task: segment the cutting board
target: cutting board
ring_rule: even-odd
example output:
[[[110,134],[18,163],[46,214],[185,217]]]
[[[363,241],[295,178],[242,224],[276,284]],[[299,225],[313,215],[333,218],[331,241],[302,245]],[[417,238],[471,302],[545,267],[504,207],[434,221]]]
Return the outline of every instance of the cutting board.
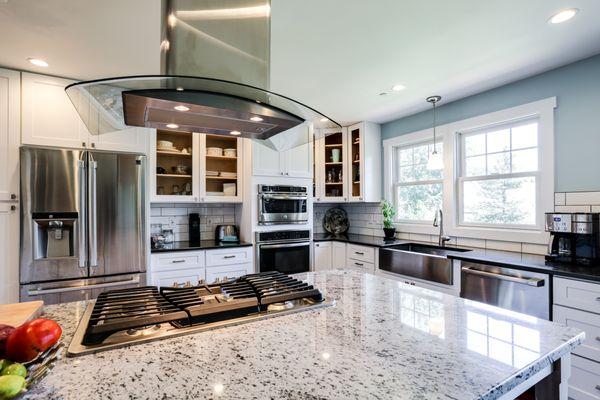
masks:
[[[42,313],[44,302],[42,301],[32,301],[28,302],[8,304],[0,304],[0,324],[4,324],[16,327],[28,321],[39,317]]]

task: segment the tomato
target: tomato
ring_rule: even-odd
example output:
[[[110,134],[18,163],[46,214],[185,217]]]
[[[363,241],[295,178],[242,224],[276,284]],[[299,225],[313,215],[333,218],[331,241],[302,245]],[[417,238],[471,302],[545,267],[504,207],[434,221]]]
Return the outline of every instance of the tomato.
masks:
[[[5,352],[5,347],[6,341],[8,337],[12,332],[15,328],[11,326],[2,324],[0,324],[0,358],[1,360],[4,356]]]
[[[16,328],[8,337],[6,343],[6,357],[12,361],[21,362],[25,362],[33,360],[38,354],[48,349],[58,342],[62,334],[62,328],[54,321],[47,319],[39,318],[26,323]]]

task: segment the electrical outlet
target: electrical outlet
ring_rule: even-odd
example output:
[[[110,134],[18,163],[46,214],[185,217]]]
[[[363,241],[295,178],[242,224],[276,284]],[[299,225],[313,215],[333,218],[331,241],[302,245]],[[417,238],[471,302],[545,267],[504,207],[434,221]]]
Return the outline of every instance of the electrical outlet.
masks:
[[[176,225],[175,220],[172,216],[170,219],[169,217],[169,224],[172,230],[173,229],[174,229]]]

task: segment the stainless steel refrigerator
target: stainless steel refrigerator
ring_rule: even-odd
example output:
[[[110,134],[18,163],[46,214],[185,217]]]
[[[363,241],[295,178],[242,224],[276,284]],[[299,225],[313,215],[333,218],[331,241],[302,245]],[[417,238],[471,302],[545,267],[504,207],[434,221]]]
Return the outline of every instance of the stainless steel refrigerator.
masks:
[[[48,304],[94,298],[103,290],[135,287],[145,284],[146,257],[145,222],[145,169],[146,159],[144,155],[94,151],[22,147],[20,151],[21,214],[20,261],[20,301],[42,299]]]

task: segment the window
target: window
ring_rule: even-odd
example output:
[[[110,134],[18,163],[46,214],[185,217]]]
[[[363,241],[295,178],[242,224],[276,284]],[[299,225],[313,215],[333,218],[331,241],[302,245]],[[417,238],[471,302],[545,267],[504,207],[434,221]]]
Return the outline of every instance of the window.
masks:
[[[459,186],[460,223],[464,225],[491,225],[513,227],[517,226],[535,228],[537,211],[537,191],[539,166],[538,159],[538,118],[518,121],[500,126],[494,126],[467,133],[459,133],[461,161],[460,165]]]
[[[442,207],[443,179],[443,169],[431,170],[427,168],[428,159],[433,150],[433,141],[403,146],[395,147],[396,170],[395,197],[394,198],[398,219],[408,221],[429,221],[433,220],[435,212]],[[436,150],[442,155],[442,144],[436,143]]]

